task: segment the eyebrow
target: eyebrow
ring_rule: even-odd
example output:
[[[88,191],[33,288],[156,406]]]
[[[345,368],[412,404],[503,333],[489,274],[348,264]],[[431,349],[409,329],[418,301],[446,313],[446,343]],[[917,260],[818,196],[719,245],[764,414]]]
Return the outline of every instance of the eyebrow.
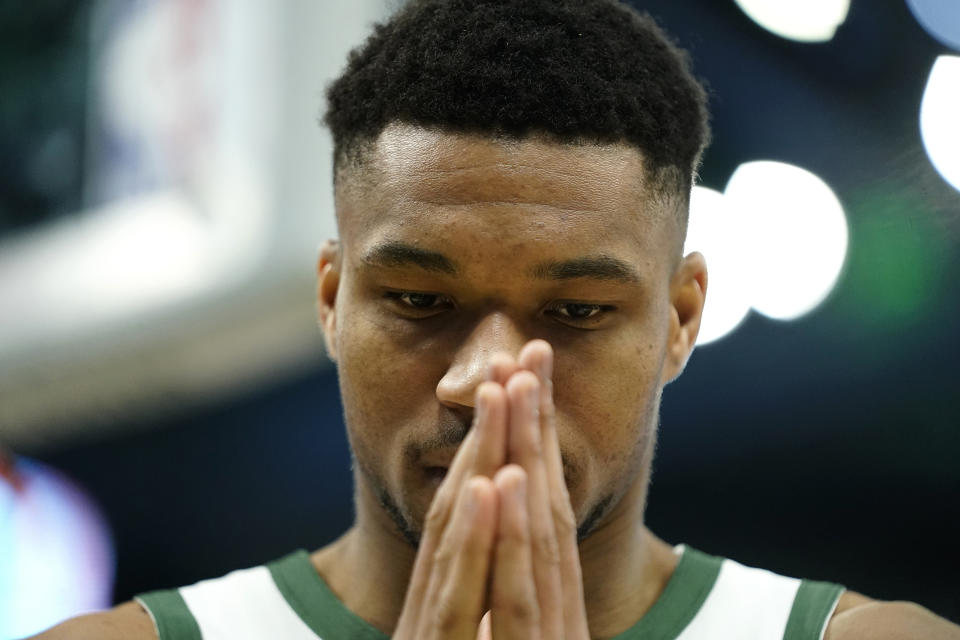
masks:
[[[427,271],[449,275],[456,275],[458,270],[455,264],[448,258],[440,253],[423,249],[410,245],[394,241],[388,241],[375,246],[363,256],[363,262],[374,266],[387,267],[396,267],[415,266]]]
[[[531,273],[535,278],[554,280],[571,280],[581,278],[612,281],[628,284],[634,284],[640,282],[640,276],[633,267],[624,261],[607,255],[598,255],[568,260],[542,263],[534,267]]]
[[[527,273],[536,279],[562,281],[584,278],[633,284],[640,282],[640,277],[633,267],[624,261],[604,254],[565,260],[540,263]],[[460,271],[453,261],[441,253],[394,241],[388,241],[375,246],[363,256],[363,262],[373,266],[388,267],[401,267],[414,266],[430,272],[456,276]]]

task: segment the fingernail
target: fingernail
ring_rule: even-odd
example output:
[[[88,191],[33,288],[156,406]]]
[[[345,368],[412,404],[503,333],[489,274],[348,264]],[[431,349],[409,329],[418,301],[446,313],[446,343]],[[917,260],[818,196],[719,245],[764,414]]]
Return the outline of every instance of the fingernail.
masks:
[[[552,375],[553,363],[552,361],[553,357],[552,352],[547,354],[542,358],[541,363],[541,379],[545,381],[551,380]]]
[[[513,495],[520,505],[525,505],[526,501],[526,478],[523,476],[519,476],[511,487]]]
[[[538,410],[539,404],[539,385],[532,385],[527,392],[527,398],[530,404],[534,411]]]

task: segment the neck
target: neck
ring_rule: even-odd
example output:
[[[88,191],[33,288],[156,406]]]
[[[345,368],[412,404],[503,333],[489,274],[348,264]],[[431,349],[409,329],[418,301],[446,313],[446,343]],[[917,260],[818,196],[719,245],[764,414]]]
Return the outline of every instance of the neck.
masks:
[[[647,478],[643,477],[636,482],[619,501],[614,509],[604,519],[602,524],[580,543],[579,548],[587,616],[591,638],[609,638],[625,631],[647,612],[660,595],[673,572],[678,559],[670,546],[655,536],[643,523]]]
[[[645,614],[660,595],[678,560],[669,546],[650,532],[642,523],[647,481],[642,477],[623,497],[598,528],[579,546],[586,606],[591,638],[609,638],[626,630]],[[313,554],[314,565],[333,591],[349,609],[388,635],[392,632],[400,615],[416,552],[405,542],[377,503],[361,489],[357,498],[358,521],[341,539]]]
[[[356,478],[358,490],[355,498],[357,517],[355,524],[339,540],[311,554],[314,566],[340,600],[353,612],[386,634],[392,634],[400,614],[412,570],[416,552],[403,538],[362,479]]]

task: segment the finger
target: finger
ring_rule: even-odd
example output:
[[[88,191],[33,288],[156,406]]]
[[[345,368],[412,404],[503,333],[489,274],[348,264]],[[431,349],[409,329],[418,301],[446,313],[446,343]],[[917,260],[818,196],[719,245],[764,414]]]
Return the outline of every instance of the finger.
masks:
[[[469,639],[474,640],[483,614],[491,556],[497,529],[497,491],[491,479],[481,476],[474,476],[463,486],[453,511],[449,525],[445,531],[435,554],[426,598],[422,601],[417,638]]]
[[[543,451],[543,456],[551,491],[551,496],[555,498],[553,506],[569,506],[569,496],[564,476],[562,459],[557,432],[552,378],[553,368],[553,349],[545,340],[532,340],[522,350],[517,363],[520,368],[535,373],[540,383],[539,409],[540,413],[540,432]]]
[[[398,628],[417,628],[431,577],[434,572],[434,559],[437,548],[447,526],[456,496],[462,487],[452,479],[454,469],[465,464],[465,459],[474,457],[472,452],[476,438],[475,431],[471,430],[462,443],[452,463],[450,470],[434,496],[425,519],[420,541],[398,626]]]
[[[436,493],[427,514],[400,622],[416,626],[420,611],[419,602],[423,601],[433,569],[433,560],[440,540],[447,526],[455,502],[466,480],[476,475],[492,476],[505,462],[506,416],[506,398],[504,389],[494,383],[484,383],[478,388],[474,424],[458,450],[444,479]]]
[[[492,479],[497,470],[506,463],[506,451],[508,404],[505,388],[496,382],[485,382],[479,385],[476,394],[476,415],[475,420],[477,440],[473,465],[467,472],[473,475],[482,475]],[[462,473],[460,469],[450,468],[458,474]]]
[[[511,355],[504,353],[496,353],[491,357],[488,368],[486,380],[498,383],[505,386],[510,377],[518,370],[518,363]]]
[[[449,517],[451,507],[466,480],[475,475],[486,475],[491,478],[497,469],[504,464],[506,452],[506,433],[507,403],[504,389],[495,383],[485,382],[478,386],[475,403],[476,407],[473,424],[454,457],[443,481],[439,486],[428,513],[424,534],[443,529]]]
[[[560,570],[560,554],[551,511],[551,499],[546,467],[544,463],[539,414],[540,384],[535,376],[529,372],[517,372],[508,382],[509,414],[508,457],[511,462],[519,464],[526,473],[526,501],[531,539],[533,570],[540,613],[540,628],[545,638],[561,638],[563,634],[563,589]]]
[[[536,375],[540,384],[539,408],[540,412],[540,430],[545,462],[552,489],[559,489],[565,498],[568,490],[564,481],[562,460],[556,428],[552,378],[553,368],[553,349],[545,340],[533,340],[524,346],[517,361],[520,369],[530,371]]]
[[[576,542],[576,526],[564,473],[562,457],[556,425],[556,412],[553,395],[552,375],[553,371],[553,351],[548,342],[541,340],[534,340],[527,344],[521,352],[519,360],[520,367],[536,374],[540,382],[539,406],[540,410],[540,431],[544,460],[551,497],[551,509],[559,542]]]
[[[574,637],[587,637],[587,623],[583,600],[582,576],[578,549],[576,523],[564,474],[561,451],[557,432],[552,380],[554,355],[552,347],[545,340],[533,340],[523,348],[518,359],[519,366],[536,374],[541,383],[540,404],[540,420],[543,455],[549,488],[552,517],[560,555],[560,576],[563,593],[564,629]]]
[[[526,474],[519,466],[511,464],[501,469],[493,479],[497,489],[499,512],[498,535],[494,563],[491,591],[491,619],[494,637],[498,640],[535,640],[548,637],[541,635],[539,628],[540,613],[532,570],[532,555],[529,522],[526,505]]]
[[[492,632],[490,611],[487,611],[481,619],[481,622],[477,633],[476,640],[492,640]]]

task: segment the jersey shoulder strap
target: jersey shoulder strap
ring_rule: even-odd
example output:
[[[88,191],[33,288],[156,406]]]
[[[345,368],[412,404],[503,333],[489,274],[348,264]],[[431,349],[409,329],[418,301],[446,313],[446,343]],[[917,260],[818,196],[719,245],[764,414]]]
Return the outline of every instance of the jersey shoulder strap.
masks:
[[[806,640],[811,639],[822,640],[829,622],[837,606],[840,597],[845,589],[840,585],[827,582],[803,580],[798,589],[787,623],[783,640]]]
[[[315,570],[306,551],[299,550],[267,565],[235,571],[219,578],[202,581],[187,587],[141,594],[135,598],[148,612],[154,622],[159,640],[261,640],[265,638],[282,638],[286,640],[386,640],[386,636],[351,612],[341,603]]]
[[[138,595],[134,598],[145,610],[151,618],[159,640],[201,640],[202,636],[196,621],[180,594],[178,590],[160,590]]]
[[[828,583],[806,581],[743,565],[732,560],[708,555],[680,544],[674,551],[682,554],[676,569],[661,595],[648,612],[630,629],[619,636],[616,640],[715,640],[719,639],[754,640],[821,640],[828,621],[843,590],[841,586]]]
[[[283,638],[287,640],[386,640],[386,636],[347,609],[315,571],[306,552],[301,550],[267,565],[242,570],[176,590],[157,591],[140,595],[136,599],[152,617],[160,640],[259,640],[263,638]],[[709,555],[681,545],[675,549],[682,557],[659,599],[635,625],[618,636],[616,640],[821,640],[844,587],[840,585],[796,579]]]
[[[147,610],[155,624],[159,640],[260,640],[264,638],[282,638],[292,640],[321,640],[290,606],[278,588],[267,565],[232,572],[222,577],[203,581],[174,590],[157,591],[140,595],[134,598]]]

